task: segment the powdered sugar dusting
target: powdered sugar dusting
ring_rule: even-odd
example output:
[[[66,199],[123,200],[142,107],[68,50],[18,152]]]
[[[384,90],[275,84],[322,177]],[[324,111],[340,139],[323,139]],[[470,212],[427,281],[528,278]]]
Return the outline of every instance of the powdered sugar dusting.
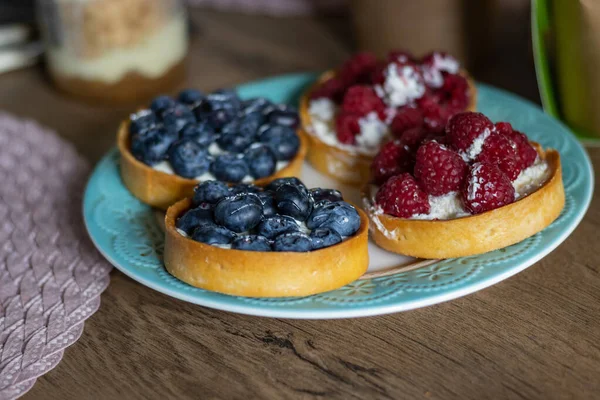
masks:
[[[477,164],[475,168],[471,172],[468,178],[467,200],[471,201],[474,200],[477,192],[480,189],[481,185],[479,174],[482,168],[483,164]]]
[[[459,63],[455,58],[438,53],[434,53],[432,61],[430,65],[422,65],[422,72],[425,82],[430,86],[434,88],[439,88],[443,86],[444,82],[442,71],[454,74],[459,73]]]
[[[389,106],[396,107],[405,105],[411,101],[422,97],[425,92],[425,84],[420,78],[415,67],[409,65],[399,66],[394,63],[390,63],[385,72],[385,81],[383,85],[383,89],[385,93],[383,99]]]
[[[380,120],[376,112],[372,112],[359,120],[360,134],[356,136],[356,144],[360,147],[366,149],[370,152],[374,152],[378,151],[383,140],[389,133],[388,127],[384,122]]]
[[[325,144],[343,149],[351,153],[356,153],[374,156],[378,151],[382,142],[389,136],[389,129],[386,123],[380,120],[376,112],[371,112],[359,120],[360,132],[356,137],[356,145],[351,145],[340,143],[335,130],[335,115],[337,110],[335,104],[328,99],[316,99],[310,101],[309,108],[309,113],[311,117],[311,125],[306,129],[312,134]]]
[[[440,71],[443,71],[454,74],[458,73],[459,69],[459,64],[457,60],[453,57],[447,55],[443,55],[439,53],[433,53],[433,67]]]
[[[490,136],[491,132],[490,129],[486,128],[473,142],[469,148],[465,152],[460,152],[460,156],[467,162],[475,159],[481,152],[486,139]]]

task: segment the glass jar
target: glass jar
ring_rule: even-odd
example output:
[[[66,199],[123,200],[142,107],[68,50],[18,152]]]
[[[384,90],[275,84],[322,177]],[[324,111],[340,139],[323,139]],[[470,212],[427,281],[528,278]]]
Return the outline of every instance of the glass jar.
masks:
[[[178,0],[37,0],[38,15],[46,46],[46,57],[49,73],[58,88],[72,94],[94,100],[109,102],[125,102],[142,101],[159,93],[166,92],[183,81],[185,74],[185,60],[188,49],[187,17],[184,5]]]

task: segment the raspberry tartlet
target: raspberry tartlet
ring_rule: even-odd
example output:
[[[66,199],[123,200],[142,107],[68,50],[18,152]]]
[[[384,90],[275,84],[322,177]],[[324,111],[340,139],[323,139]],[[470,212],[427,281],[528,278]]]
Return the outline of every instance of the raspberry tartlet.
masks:
[[[193,197],[179,201],[168,209],[165,217],[166,237],[164,253],[165,266],[171,274],[190,285],[226,294],[253,297],[273,297],[304,296],[335,289],[354,281],[364,274],[368,266],[368,220],[364,212],[344,201],[339,191],[328,189],[308,189],[298,178],[279,178],[263,188],[250,184],[240,184],[229,187],[219,181],[206,181],[197,186]]]
[[[449,118],[456,113],[475,110],[477,93],[474,83],[455,58],[446,53],[434,52],[418,60],[408,53],[394,50],[383,61],[368,53],[358,53],[336,70],[326,72],[304,94],[300,103],[300,115],[303,128],[308,135],[310,146],[308,160],[318,171],[345,183],[359,185],[366,183],[370,176],[371,161],[382,145],[393,138],[410,143],[422,137],[441,133]]]
[[[564,205],[565,197],[562,181],[560,158],[558,152],[552,149],[544,150],[506,122],[493,123],[481,113],[468,112],[458,114],[450,119],[443,135],[425,138],[409,146],[398,140],[386,143],[374,160],[372,182],[363,188],[363,202],[371,223],[372,237],[379,246],[390,251],[415,257],[432,259],[460,257],[488,252],[514,244],[542,230],[558,217]]]
[[[180,199],[192,196],[194,187],[201,181],[217,180],[229,183],[252,183],[263,185],[277,178],[298,175],[306,154],[307,143],[303,133],[298,131],[299,118],[296,109],[282,104],[274,104],[263,98],[241,100],[233,90],[219,90],[206,95],[196,90],[189,89],[181,92],[176,99],[166,96],[160,96],[154,99],[149,108],[138,111],[120,125],[118,136],[118,145],[121,157],[121,176],[126,187],[141,201],[154,207],[165,209]]]

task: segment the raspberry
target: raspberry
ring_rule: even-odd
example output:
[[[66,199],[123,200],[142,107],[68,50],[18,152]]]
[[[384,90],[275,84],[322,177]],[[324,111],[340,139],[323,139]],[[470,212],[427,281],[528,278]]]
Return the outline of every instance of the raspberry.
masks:
[[[423,113],[420,109],[416,108],[406,107],[398,109],[394,118],[391,123],[390,128],[392,134],[397,137],[401,137],[404,132],[409,129],[414,128],[420,128],[424,122]]]
[[[434,94],[427,94],[417,101],[417,103],[423,112],[425,126],[429,131],[437,133],[442,133],[447,123],[449,116],[445,108],[440,105],[438,96]]]
[[[398,141],[390,141],[381,147],[378,153],[373,160],[371,166],[371,170],[374,182],[378,184],[382,184],[391,177],[411,170],[413,160],[409,149]]]
[[[441,89],[446,95],[448,99],[447,102],[447,106],[451,109],[457,112],[464,111],[469,104],[469,89],[467,80],[463,76],[456,74],[447,74],[444,79],[444,83]]]
[[[387,63],[378,63],[378,64],[373,70],[371,73],[371,83],[377,85],[383,85],[383,84],[385,80],[385,75],[384,73],[387,67]]]
[[[418,148],[421,144],[430,134],[429,132],[422,127],[415,127],[406,130],[402,133],[399,139],[402,144],[410,148],[414,149]]]
[[[378,97],[373,88],[372,87],[361,85],[350,86],[345,95],[341,107],[343,112],[355,114],[361,117],[366,115],[372,111],[377,112],[380,118],[385,118],[385,105],[382,100]]]
[[[476,161],[486,163],[497,165],[509,178],[511,181],[517,178],[521,170],[518,160],[516,148],[516,144],[510,139],[507,136],[496,133],[489,136],[484,143],[480,154],[476,157]]]
[[[481,113],[471,112],[465,112],[454,115],[448,122],[446,129],[446,134],[449,142],[455,150],[466,152],[470,148],[474,141],[488,130],[490,133],[494,126],[490,120]]]
[[[362,52],[356,54],[344,63],[341,68],[339,74],[341,80],[348,86],[360,83],[368,83],[372,72],[377,65],[377,58],[373,54],[366,52]]]
[[[532,165],[533,165],[538,155],[537,152],[529,142],[528,138],[522,133],[514,130],[509,134],[505,136],[509,137],[516,145],[517,159],[518,164],[522,170],[527,168]]]
[[[346,144],[355,144],[355,136],[360,132],[359,117],[353,114],[344,113],[342,112],[337,116],[336,121],[336,127],[337,137],[340,142]]]
[[[537,152],[530,143],[527,137],[522,133],[513,129],[510,123],[506,122],[499,122],[495,124],[496,133],[507,137],[514,143],[514,147],[516,151],[516,161],[518,166],[521,170],[525,169],[533,164],[538,156]]]
[[[495,125],[496,132],[503,135],[510,135],[513,131],[513,129],[510,123],[506,122],[497,122]]]
[[[344,93],[346,88],[343,82],[338,78],[331,78],[320,85],[313,90],[311,94],[311,99],[324,98],[328,98],[339,104],[343,98]]]
[[[442,195],[454,191],[460,190],[464,181],[468,167],[459,155],[433,140],[422,145],[417,152],[414,173],[415,177],[423,189],[428,193],[435,196]]]
[[[388,53],[386,58],[388,62],[399,62],[403,64],[408,62],[412,63],[416,62],[414,57],[410,52],[399,50],[393,50]]]
[[[477,214],[504,206],[513,202],[515,197],[515,191],[510,180],[499,168],[492,164],[484,163],[475,163],[471,167],[468,173],[466,181],[463,187],[463,200],[466,207],[472,214]]]
[[[402,218],[408,218],[417,214],[428,214],[430,210],[430,206],[428,196],[424,191],[420,189],[414,178],[408,173],[405,173],[389,178],[379,189],[376,195],[376,202],[383,210],[387,214]]]

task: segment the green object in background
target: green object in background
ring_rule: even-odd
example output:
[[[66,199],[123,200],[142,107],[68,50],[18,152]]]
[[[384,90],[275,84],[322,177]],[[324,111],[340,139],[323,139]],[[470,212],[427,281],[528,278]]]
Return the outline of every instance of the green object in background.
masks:
[[[582,99],[582,102],[590,98],[581,75],[583,59],[579,40],[574,40],[568,33],[573,34],[577,30],[579,18],[575,7],[569,2],[573,0],[532,0],[532,17],[531,22],[533,51],[536,73],[540,95],[545,112],[566,123],[561,113],[561,109],[577,120],[583,120],[586,111],[583,103],[572,101],[566,104],[560,104],[558,94],[562,92],[562,98],[571,99]],[[568,124],[582,141],[600,144],[600,138],[572,124]],[[557,24],[552,20],[551,5],[555,14],[560,16],[560,27],[561,35],[556,35]],[[555,82],[551,62],[555,61],[562,76]],[[564,56],[560,59],[554,58],[553,49],[561,50]]]

